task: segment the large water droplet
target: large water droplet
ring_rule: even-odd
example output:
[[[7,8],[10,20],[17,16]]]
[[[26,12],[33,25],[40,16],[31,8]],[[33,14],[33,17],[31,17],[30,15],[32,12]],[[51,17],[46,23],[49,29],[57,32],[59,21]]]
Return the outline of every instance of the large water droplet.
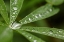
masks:
[[[9,26],[11,27],[9,28],[15,29],[19,29],[21,25],[21,24],[15,22]]]

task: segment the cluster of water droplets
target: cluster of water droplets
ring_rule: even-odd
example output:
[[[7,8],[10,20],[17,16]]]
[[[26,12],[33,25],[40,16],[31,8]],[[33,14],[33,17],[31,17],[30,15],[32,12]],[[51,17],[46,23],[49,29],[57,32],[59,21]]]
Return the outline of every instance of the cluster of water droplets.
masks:
[[[28,38],[29,41],[34,42],[45,42],[43,41],[37,37],[32,35],[33,34],[31,34],[27,32],[22,32],[23,35],[27,38]],[[27,35],[26,36],[26,34],[27,34]]]
[[[46,12],[38,11],[36,14],[35,12],[30,14],[24,18],[24,19],[20,21],[22,24],[26,24],[32,22],[39,20],[40,20],[47,17],[50,13],[51,12],[53,11],[53,8],[51,8],[45,11]]]
[[[19,0],[13,0],[13,1],[9,3],[11,4],[10,11],[11,9],[10,14],[11,22],[13,22],[16,18],[18,13],[17,12],[18,8],[17,7],[17,1]]]
[[[47,29],[49,28],[40,28],[42,27],[37,28],[39,27],[35,28],[36,27],[28,28],[26,27],[21,29],[24,30],[37,33],[50,36],[58,38],[64,39],[64,32],[63,34],[64,30],[60,29],[51,28]]]

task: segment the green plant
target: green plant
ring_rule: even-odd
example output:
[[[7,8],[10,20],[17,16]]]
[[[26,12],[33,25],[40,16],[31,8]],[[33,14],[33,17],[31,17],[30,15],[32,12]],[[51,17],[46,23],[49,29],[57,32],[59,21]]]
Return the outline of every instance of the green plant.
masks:
[[[16,22],[17,15],[18,16],[19,12],[21,9],[24,0],[10,0],[10,14],[8,14],[5,4],[3,0],[0,0],[0,12],[6,23],[0,22],[0,42],[10,42],[11,41],[12,42],[12,39],[13,39],[13,31],[15,30],[16,31],[25,37],[31,42],[46,42],[43,40],[35,36],[33,34],[30,33],[29,32],[34,32],[34,33],[42,34],[43,35],[51,36],[52,37],[58,38],[64,40],[64,33],[63,32],[64,32],[64,30],[63,29],[50,28],[50,27],[23,27],[22,25],[27,24],[27,23],[30,23],[38,20],[44,19],[52,16],[56,14],[59,12],[59,8],[55,8],[55,7],[53,7],[53,5],[60,5],[61,3],[63,3],[63,0],[60,1],[60,0],[59,0],[59,3],[58,0],[57,1],[55,0],[55,2],[52,2],[52,4],[50,3],[51,2],[51,0],[46,0],[46,2],[49,2],[43,6],[42,6],[40,8],[37,9],[25,17],[26,17],[19,21],[19,23]],[[55,4],[55,3],[57,3]],[[9,15],[11,15],[9,16]],[[28,32],[27,32],[28,31]]]

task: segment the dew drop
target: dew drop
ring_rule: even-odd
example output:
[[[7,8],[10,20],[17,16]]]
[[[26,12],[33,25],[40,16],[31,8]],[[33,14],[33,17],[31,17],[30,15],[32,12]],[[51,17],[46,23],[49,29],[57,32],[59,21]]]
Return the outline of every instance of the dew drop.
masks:
[[[15,0],[14,3],[17,4],[17,0]]]
[[[62,33],[62,30],[61,29],[57,32]]]
[[[46,13],[49,13],[49,11],[46,11]]]
[[[51,32],[49,32],[49,34],[54,34]]]
[[[39,17],[41,17],[41,14],[39,14]]]
[[[30,40],[32,37],[29,37]]]
[[[12,13],[15,14],[15,12]]]
[[[14,10],[17,10],[17,7],[13,7]]]
[[[43,34],[47,32],[42,32]]]
[[[14,16],[13,16],[11,17],[16,17]]]
[[[17,0],[13,0],[15,1],[11,4],[13,5],[16,5],[17,4]]]
[[[32,30],[33,33],[35,30]]]
[[[29,19],[30,23],[32,20],[30,17]]]
[[[52,10],[53,9],[48,10],[51,12]]]
[[[63,35],[63,37],[64,37],[64,36]]]
[[[34,40],[34,42],[37,42],[37,40]]]
[[[21,24],[14,22],[16,23],[11,24],[10,28],[15,29],[19,29],[21,25]]]
[[[24,22],[25,23],[27,23],[26,19]]]
[[[38,18],[38,16],[35,16],[35,18]]]

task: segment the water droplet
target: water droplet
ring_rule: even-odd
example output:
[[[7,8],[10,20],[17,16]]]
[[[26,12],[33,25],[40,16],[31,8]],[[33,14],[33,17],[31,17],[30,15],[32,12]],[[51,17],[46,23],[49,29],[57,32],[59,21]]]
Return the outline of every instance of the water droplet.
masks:
[[[29,31],[31,30],[27,29],[25,30]]]
[[[49,34],[54,34],[51,32],[49,32]]]
[[[34,42],[37,42],[37,40],[34,40]]]
[[[46,13],[49,13],[49,11],[46,11]]]
[[[32,37],[29,37],[30,40]]]
[[[64,36],[63,35],[63,37],[64,37]]]
[[[12,13],[15,14],[15,12]]]
[[[24,22],[25,23],[27,23],[26,19]]]
[[[21,25],[21,24],[14,22],[16,23],[11,24],[10,28],[15,29],[19,29]]]
[[[35,30],[32,30],[33,33]]]
[[[58,29],[60,30],[57,32],[62,33],[62,29]]]
[[[16,5],[18,0],[14,0],[14,2],[10,2],[13,4],[11,5]]]
[[[57,35],[61,37],[63,36],[61,35]]]
[[[41,14],[39,14],[39,17],[41,17]]]
[[[15,0],[14,3],[17,4],[17,1],[19,0]]]
[[[32,20],[33,19],[29,18],[29,21],[32,22]]]
[[[16,17],[14,16],[13,16],[11,17]]]
[[[35,16],[35,18],[38,18],[38,16]]]
[[[47,32],[42,32],[43,34]]]
[[[49,9],[50,13],[52,10],[53,9]]]
[[[13,7],[14,10],[17,10],[17,7]]]
[[[17,12],[18,11],[14,11],[13,14],[16,14]]]

